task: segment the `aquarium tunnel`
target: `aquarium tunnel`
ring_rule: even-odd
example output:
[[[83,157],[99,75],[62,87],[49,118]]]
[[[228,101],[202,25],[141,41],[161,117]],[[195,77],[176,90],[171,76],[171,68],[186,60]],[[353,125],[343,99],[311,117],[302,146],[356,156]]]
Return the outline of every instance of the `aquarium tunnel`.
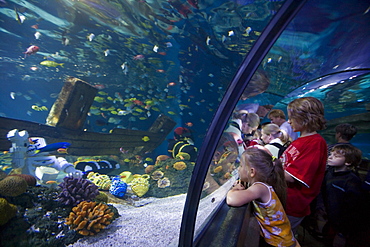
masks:
[[[260,124],[269,123],[268,113],[273,109],[287,110],[288,104],[295,99],[310,96],[320,100],[325,106],[326,129],[318,131],[328,144],[335,144],[335,126],[346,122],[357,127],[357,133],[350,142],[362,151],[362,162],[358,168],[360,179],[365,179],[369,169],[370,139],[370,54],[370,3],[366,0],[284,0],[157,0],[139,1],[117,0],[26,0],[2,0],[0,4],[0,35],[2,42],[0,49],[0,150],[0,246],[259,246],[259,230],[248,204],[240,207],[231,207],[226,204],[225,196],[238,178],[238,144],[226,131],[234,112],[241,109],[258,115]],[[84,212],[103,211],[106,219],[98,224]],[[300,246],[325,246],[318,240],[309,243],[306,237]]]

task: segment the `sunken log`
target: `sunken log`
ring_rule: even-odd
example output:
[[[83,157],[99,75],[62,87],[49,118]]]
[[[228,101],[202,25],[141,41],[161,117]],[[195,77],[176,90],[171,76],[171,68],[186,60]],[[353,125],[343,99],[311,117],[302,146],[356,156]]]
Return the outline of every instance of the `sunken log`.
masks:
[[[68,154],[78,156],[89,156],[112,155],[120,154],[120,148],[140,155],[153,150],[161,144],[172,130],[176,124],[170,117],[161,114],[153,124],[149,131],[145,131],[124,129],[113,129],[111,133],[98,133],[79,130],[72,130],[58,127],[54,127],[38,123],[27,121],[0,117],[0,151],[10,151],[11,143],[6,137],[8,132],[13,129],[23,130],[27,130],[30,137],[42,137],[46,139],[47,144],[59,142],[68,142],[72,145],[68,149]]]
[[[73,130],[82,130],[84,124],[88,113],[91,106],[92,105],[98,89],[94,87],[86,82],[74,77],[67,77],[64,82],[64,85],[58,97],[52,107],[46,120],[46,124],[50,126],[58,127]]]

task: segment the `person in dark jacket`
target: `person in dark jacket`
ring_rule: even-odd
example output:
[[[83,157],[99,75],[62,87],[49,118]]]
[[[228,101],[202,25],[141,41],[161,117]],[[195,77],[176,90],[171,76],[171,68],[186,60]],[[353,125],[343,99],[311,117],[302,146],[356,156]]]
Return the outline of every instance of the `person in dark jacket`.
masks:
[[[332,149],[328,159],[328,168],[325,174],[323,183],[322,192],[325,208],[327,214],[328,222],[325,228],[328,230],[330,239],[335,243],[340,243],[344,246],[363,246],[358,243],[360,231],[364,230],[362,226],[367,225],[365,214],[367,214],[363,199],[365,194],[362,189],[362,182],[353,169],[361,162],[362,152],[357,148],[351,145],[345,144],[337,144]]]

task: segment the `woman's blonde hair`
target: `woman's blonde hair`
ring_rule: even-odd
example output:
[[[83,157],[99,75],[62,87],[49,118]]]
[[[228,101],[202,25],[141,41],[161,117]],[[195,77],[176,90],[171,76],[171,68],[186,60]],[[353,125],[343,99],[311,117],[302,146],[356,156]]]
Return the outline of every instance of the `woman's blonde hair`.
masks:
[[[271,135],[275,138],[279,138],[283,143],[291,142],[292,141],[290,137],[286,131],[285,130],[281,130],[278,125],[274,124],[267,124],[262,127],[262,131],[267,135]]]
[[[324,117],[324,107],[321,101],[316,98],[312,97],[301,97],[303,98],[298,98],[289,103],[287,108],[289,117],[289,119],[293,119],[303,126],[307,131],[311,132],[319,130],[322,130],[326,128],[326,121]]]

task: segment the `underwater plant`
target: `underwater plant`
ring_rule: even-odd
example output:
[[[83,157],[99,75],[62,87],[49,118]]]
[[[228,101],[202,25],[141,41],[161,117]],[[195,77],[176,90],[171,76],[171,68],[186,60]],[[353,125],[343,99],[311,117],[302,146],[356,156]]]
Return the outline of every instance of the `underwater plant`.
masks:
[[[62,204],[67,205],[75,206],[83,201],[90,201],[94,199],[99,193],[98,186],[88,180],[83,178],[65,177],[62,183],[58,185],[62,188],[61,192],[58,196],[59,200]]]
[[[101,203],[83,201],[73,208],[66,220],[65,224],[70,226],[70,228],[76,231],[80,234],[86,236],[90,235],[94,235],[101,231],[101,230],[106,228],[111,222],[113,220],[114,214],[108,206],[107,204]]]

